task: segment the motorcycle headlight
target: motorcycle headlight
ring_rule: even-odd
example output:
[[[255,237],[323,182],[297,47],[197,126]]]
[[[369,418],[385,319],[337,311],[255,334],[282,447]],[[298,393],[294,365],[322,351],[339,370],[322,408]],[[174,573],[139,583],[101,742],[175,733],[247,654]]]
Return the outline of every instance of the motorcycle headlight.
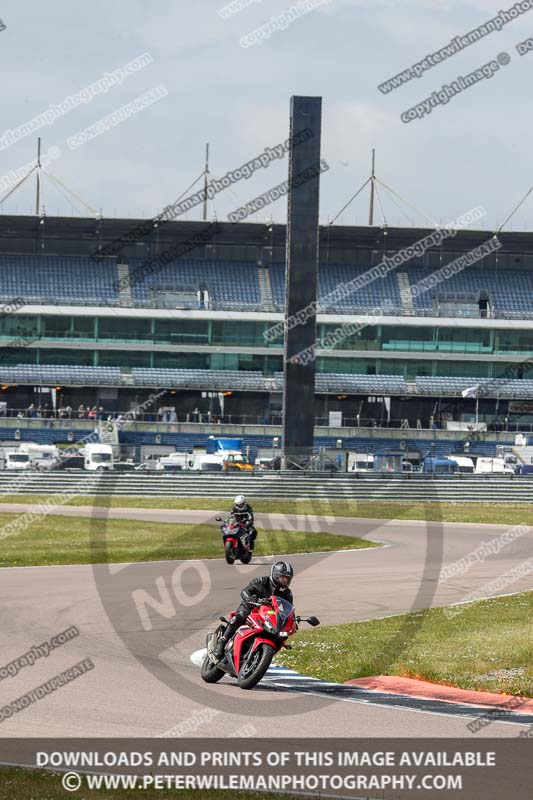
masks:
[[[275,627],[274,626],[268,619],[263,622],[263,626],[265,630],[271,633],[275,633],[276,631]]]
[[[281,638],[288,638],[288,635],[290,635],[286,632],[281,632],[277,635]]]

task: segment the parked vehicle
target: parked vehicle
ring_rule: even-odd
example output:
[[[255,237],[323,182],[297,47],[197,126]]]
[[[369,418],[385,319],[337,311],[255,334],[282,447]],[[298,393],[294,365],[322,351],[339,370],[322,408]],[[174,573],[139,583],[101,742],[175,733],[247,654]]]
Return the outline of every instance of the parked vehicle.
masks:
[[[253,471],[253,467],[248,458],[244,456],[244,444],[242,439],[224,438],[217,438],[213,437],[208,440],[207,445],[207,453],[220,459],[223,466],[224,471],[248,472]]]
[[[458,464],[454,459],[447,458],[426,457],[423,462],[423,472],[428,473],[441,475],[452,474],[456,473],[458,470]]]
[[[224,625],[219,626],[215,632],[208,634],[206,643],[207,653],[201,666],[201,678],[208,683],[216,683],[226,674],[237,679],[238,686],[243,689],[251,689],[263,678],[269,667],[275,654],[287,645],[288,638],[297,632],[299,623],[303,621],[313,626],[320,625],[319,620],[313,616],[303,619],[295,614],[294,606],[286,600],[273,596],[256,604],[249,615],[246,624],[240,627],[233,638],[227,643],[224,657],[219,661],[212,655],[218,640],[228,623],[224,617],[220,618]],[[230,617],[235,616],[233,611]]]
[[[372,472],[374,469],[374,457],[372,454],[364,453],[358,453],[348,452],[347,468],[348,472]]]
[[[249,528],[244,522],[238,521],[234,516],[230,516],[224,521],[219,516],[215,519],[222,522],[220,528],[224,544],[225,557],[228,564],[232,564],[238,559],[244,564],[250,563],[253,554],[250,550],[251,536]]]
[[[179,471],[192,469],[193,461],[193,457],[191,453],[183,452],[175,452],[162,456],[157,459],[152,459],[150,464],[149,469],[154,469],[158,471]]]
[[[54,445],[40,445],[32,443],[22,443],[18,448],[7,448],[4,453],[5,457],[5,469],[12,470],[24,470],[37,469],[44,470],[52,469],[58,465],[59,459],[59,449]]]
[[[222,456],[223,460],[223,467],[224,471],[236,471],[240,472],[253,471],[253,465],[243,457],[242,453],[234,454],[231,453],[226,456]]]
[[[505,463],[504,458],[494,457],[478,457],[476,464],[476,474],[498,473],[503,474],[514,474],[515,471],[514,466]]]
[[[475,470],[474,463],[472,459],[465,456],[453,455],[449,458],[457,463],[457,472],[461,474],[473,474]]]
[[[96,443],[89,443],[84,446],[80,452],[84,458],[84,469],[91,471],[103,470],[110,471],[114,469],[112,446],[108,444]]]

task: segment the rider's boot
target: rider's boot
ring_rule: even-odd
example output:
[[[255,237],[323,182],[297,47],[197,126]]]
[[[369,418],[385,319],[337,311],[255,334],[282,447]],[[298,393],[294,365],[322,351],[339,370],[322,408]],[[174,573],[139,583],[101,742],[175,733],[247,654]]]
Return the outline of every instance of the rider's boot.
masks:
[[[219,660],[223,658],[227,642],[232,638],[240,624],[240,620],[234,616],[227,625],[225,630],[219,638],[212,654]]]
[[[228,639],[223,635],[218,640],[213,652],[214,657],[220,660],[223,658],[226,644]]]

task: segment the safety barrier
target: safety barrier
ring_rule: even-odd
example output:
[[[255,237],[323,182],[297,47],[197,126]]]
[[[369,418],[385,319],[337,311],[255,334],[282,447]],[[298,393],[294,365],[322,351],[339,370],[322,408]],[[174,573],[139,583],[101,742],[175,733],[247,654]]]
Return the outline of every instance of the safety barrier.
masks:
[[[259,475],[198,473],[145,473],[139,474],[126,472],[104,473],[94,483],[95,473],[61,471],[48,473],[0,473],[0,496],[30,494],[51,495],[69,493],[84,495],[144,497],[228,497],[241,492],[254,499],[314,499],[325,499],[445,502],[533,502],[533,477],[487,475],[438,477],[417,475],[391,477],[386,475],[343,476],[288,472]]]

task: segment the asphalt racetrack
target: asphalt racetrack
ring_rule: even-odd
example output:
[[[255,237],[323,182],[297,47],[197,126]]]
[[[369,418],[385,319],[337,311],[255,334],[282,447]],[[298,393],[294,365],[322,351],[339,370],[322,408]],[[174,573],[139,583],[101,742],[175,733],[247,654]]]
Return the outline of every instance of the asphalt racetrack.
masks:
[[[156,561],[136,564],[9,568],[1,569],[2,666],[74,624],[81,635],[12,675],[0,679],[0,706],[13,701],[79,661],[89,657],[95,665],[92,670],[1,722],[0,736],[19,737],[161,736],[173,729],[176,736],[233,736],[244,730],[251,736],[473,737],[465,725],[482,712],[479,708],[396,697],[302,680],[280,670],[251,692],[243,692],[227,677],[214,687],[204,684],[190,657],[204,646],[206,633],[217,625],[218,615],[236,607],[241,587],[254,575],[265,574],[272,558],[257,558],[251,566],[228,566],[223,559],[200,562]],[[313,529],[382,542],[382,548],[290,556],[297,574],[293,584],[298,614],[316,614],[324,625],[393,615],[415,609],[456,603],[528,559],[533,547],[533,529],[456,578],[439,584],[439,570],[509,529],[500,525],[374,520],[323,517],[313,520]],[[216,512],[62,507],[61,515],[86,516],[198,523],[213,520]],[[304,517],[257,514],[256,520],[261,536],[268,536],[268,529],[308,529],[312,522]],[[496,720],[474,735],[512,737],[532,721],[516,714],[503,721]],[[531,573],[514,581],[502,594],[533,589]],[[4,504],[3,511],[30,512],[34,506]]]

